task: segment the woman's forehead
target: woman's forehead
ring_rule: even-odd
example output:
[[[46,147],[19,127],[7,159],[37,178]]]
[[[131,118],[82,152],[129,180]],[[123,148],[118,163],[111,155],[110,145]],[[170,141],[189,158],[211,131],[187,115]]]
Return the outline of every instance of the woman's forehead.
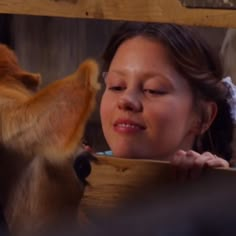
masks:
[[[168,51],[165,46],[164,46],[158,41],[150,40],[149,38],[138,36],[125,41],[118,49],[113,59],[109,68],[109,72],[113,72],[119,75],[127,75],[131,73],[139,75],[148,76],[162,75],[167,78],[171,77],[175,78],[179,77],[183,77],[178,73],[172,60],[170,60]]]
[[[131,65],[143,68],[142,67],[148,68],[149,72],[151,70],[155,71],[158,65],[162,65],[175,66],[169,58],[169,53],[165,46],[164,46],[158,41],[151,40],[148,38],[138,36],[125,41],[124,41],[117,50],[111,62],[110,67],[115,68],[127,67]]]

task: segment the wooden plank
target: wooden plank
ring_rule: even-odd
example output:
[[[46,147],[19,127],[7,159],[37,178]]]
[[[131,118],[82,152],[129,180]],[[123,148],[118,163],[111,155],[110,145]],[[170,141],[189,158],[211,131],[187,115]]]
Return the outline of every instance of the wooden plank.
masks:
[[[213,9],[211,8],[220,9],[236,9],[236,0],[201,0],[180,0],[180,1],[184,6],[192,8],[206,8]]]
[[[236,13],[234,10],[202,9],[189,9],[182,6],[179,0],[137,0],[133,1],[127,0],[54,0],[6,0],[0,0],[0,12],[3,13],[19,14],[42,15],[52,16],[71,17],[75,17],[93,19],[122,20],[150,21],[167,22],[173,22],[181,24],[209,26],[228,27],[236,27]]]
[[[112,157],[98,157],[98,162],[92,163],[92,172],[88,178],[89,186],[87,186],[83,197],[81,201],[80,210],[87,215],[89,220],[92,221],[94,217],[101,216],[106,216],[118,209],[121,209],[134,200],[137,201],[141,201],[146,198],[158,193],[169,187],[177,185],[175,174],[175,168],[166,162],[146,160],[123,159]],[[220,180],[227,182],[231,181],[234,178],[236,182],[236,170],[228,169],[208,169],[197,182],[203,180],[205,184],[207,180],[212,180],[214,183],[219,184]]]

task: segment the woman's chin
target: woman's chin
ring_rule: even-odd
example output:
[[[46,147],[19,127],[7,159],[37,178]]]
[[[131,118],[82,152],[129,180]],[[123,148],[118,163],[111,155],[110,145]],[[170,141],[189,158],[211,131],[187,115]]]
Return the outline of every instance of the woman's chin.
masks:
[[[138,153],[137,153],[133,151],[119,152],[121,151],[115,152],[114,150],[113,155],[113,156],[121,158],[130,159],[148,159],[143,157],[145,156],[141,155],[140,156],[140,152]]]

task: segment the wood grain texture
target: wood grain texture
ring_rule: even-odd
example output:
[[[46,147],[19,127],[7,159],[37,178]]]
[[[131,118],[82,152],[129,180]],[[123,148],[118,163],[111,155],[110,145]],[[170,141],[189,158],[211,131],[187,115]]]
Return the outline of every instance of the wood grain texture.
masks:
[[[180,0],[180,1],[184,6],[192,8],[206,8],[213,9],[211,8],[222,9],[236,9],[236,0]]]
[[[88,216],[89,220],[93,221],[93,217],[99,215],[106,215],[128,205],[133,201],[141,201],[147,197],[155,196],[163,193],[163,191],[179,183],[176,179],[176,173],[174,167],[167,162],[144,160],[124,159],[112,157],[98,157],[98,162],[92,163],[92,172],[88,178],[89,186],[87,186],[83,197],[81,201],[80,209]],[[202,181],[212,181],[213,184],[217,184],[221,181],[228,182],[232,180],[236,181],[236,170],[232,169],[210,169],[205,171],[202,176],[197,182]],[[181,183],[178,187],[185,187]]]
[[[125,20],[144,21],[175,22],[180,24],[209,26],[228,27],[236,27],[236,14],[235,10],[201,9],[189,9],[182,6],[179,0],[137,0],[133,1],[127,0],[76,0],[28,0],[7,0],[9,1],[0,0],[0,13],[23,14],[53,16],[87,18],[114,20]]]

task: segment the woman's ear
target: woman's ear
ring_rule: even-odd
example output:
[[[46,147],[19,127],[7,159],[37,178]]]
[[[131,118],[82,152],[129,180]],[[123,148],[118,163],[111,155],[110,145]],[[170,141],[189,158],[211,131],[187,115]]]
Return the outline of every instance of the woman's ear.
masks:
[[[196,135],[201,135],[210,127],[216,116],[217,112],[217,104],[214,102],[202,102],[201,105],[196,113],[196,116],[191,129],[191,132]]]
[[[204,132],[207,131],[213,122],[217,114],[218,108],[216,103],[211,101],[212,102],[204,102],[202,109],[203,114],[201,127],[200,134],[206,133]]]

